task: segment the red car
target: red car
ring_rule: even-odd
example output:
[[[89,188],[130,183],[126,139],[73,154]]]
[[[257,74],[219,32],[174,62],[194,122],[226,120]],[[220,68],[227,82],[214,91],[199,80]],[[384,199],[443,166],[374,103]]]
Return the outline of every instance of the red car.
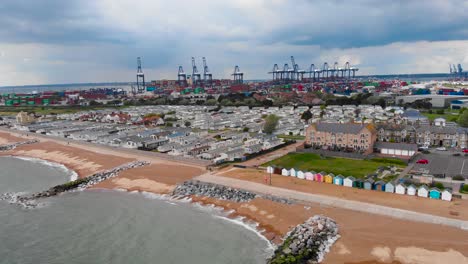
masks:
[[[468,153],[468,148],[464,149],[461,151],[464,153]]]
[[[418,164],[427,164],[430,162],[426,159],[421,159],[416,162]]]

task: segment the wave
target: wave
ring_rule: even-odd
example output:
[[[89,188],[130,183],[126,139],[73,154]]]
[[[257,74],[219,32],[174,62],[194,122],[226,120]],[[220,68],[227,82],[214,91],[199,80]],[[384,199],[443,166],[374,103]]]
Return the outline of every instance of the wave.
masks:
[[[74,181],[78,179],[78,174],[73,170],[69,168],[62,164],[48,161],[42,159],[29,157],[21,156],[4,156],[6,157],[10,157],[19,159],[32,162],[35,163],[40,164],[51,167],[57,168],[63,171],[70,177],[70,181]]]

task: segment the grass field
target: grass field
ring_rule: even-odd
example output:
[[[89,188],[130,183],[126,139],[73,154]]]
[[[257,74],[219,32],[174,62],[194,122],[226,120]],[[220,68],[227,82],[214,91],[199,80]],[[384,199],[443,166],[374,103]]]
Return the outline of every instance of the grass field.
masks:
[[[269,162],[262,165],[265,166],[273,165],[286,168],[293,168],[305,171],[313,171],[317,172],[324,171],[328,173],[332,173],[336,175],[340,174],[344,176],[353,176],[357,178],[361,178],[376,171],[379,167],[392,165],[400,167],[405,167],[406,165],[403,161],[395,159],[387,159],[381,158],[370,160],[360,160],[330,157],[322,158],[317,154],[309,153],[292,153]]]
[[[433,113],[423,112],[420,113],[425,116],[430,120],[432,121],[437,118],[441,117],[445,119],[447,120],[445,121],[456,122],[457,122],[459,115],[459,111],[457,110],[444,109],[444,114],[440,114],[434,113],[437,111],[433,111]]]
[[[278,138],[281,138],[289,140],[304,140],[305,138],[305,136],[299,135],[287,135],[281,134],[283,135],[277,135]]]

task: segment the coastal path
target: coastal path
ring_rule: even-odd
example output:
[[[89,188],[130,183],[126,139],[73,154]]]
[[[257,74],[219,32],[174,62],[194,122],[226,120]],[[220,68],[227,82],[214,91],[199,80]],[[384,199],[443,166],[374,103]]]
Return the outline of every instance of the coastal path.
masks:
[[[401,209],[362,202],[342,199],[324,195],[314,194],[281,188],[242,180],[219,176],[210,173],[206,173],[195,178],[195,180],[223,185],[235,188],[242,189],[256,193],[276,196],[289,199],[300,201],[316,203],[327,206],[341,208],[368,213],[381,215],[400,219],[433,224],[437,224],[459,228],[463,230],[468,230],[468,221],[444,217]]]

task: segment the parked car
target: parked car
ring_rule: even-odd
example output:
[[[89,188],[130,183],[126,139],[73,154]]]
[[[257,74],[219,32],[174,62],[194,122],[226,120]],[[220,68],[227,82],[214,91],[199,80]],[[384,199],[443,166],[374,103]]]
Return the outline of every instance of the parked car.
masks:
[[[437,148],[436,149],[436,150],[441,151],[446,151],[447,150],[446,147],[439,147]]]
[[[420,159],[415,163],[420,164],[427,164],[430,162],[426,159]]]
[[[461,151],[464,153],[468,153],[468,148],[466,148]]]

